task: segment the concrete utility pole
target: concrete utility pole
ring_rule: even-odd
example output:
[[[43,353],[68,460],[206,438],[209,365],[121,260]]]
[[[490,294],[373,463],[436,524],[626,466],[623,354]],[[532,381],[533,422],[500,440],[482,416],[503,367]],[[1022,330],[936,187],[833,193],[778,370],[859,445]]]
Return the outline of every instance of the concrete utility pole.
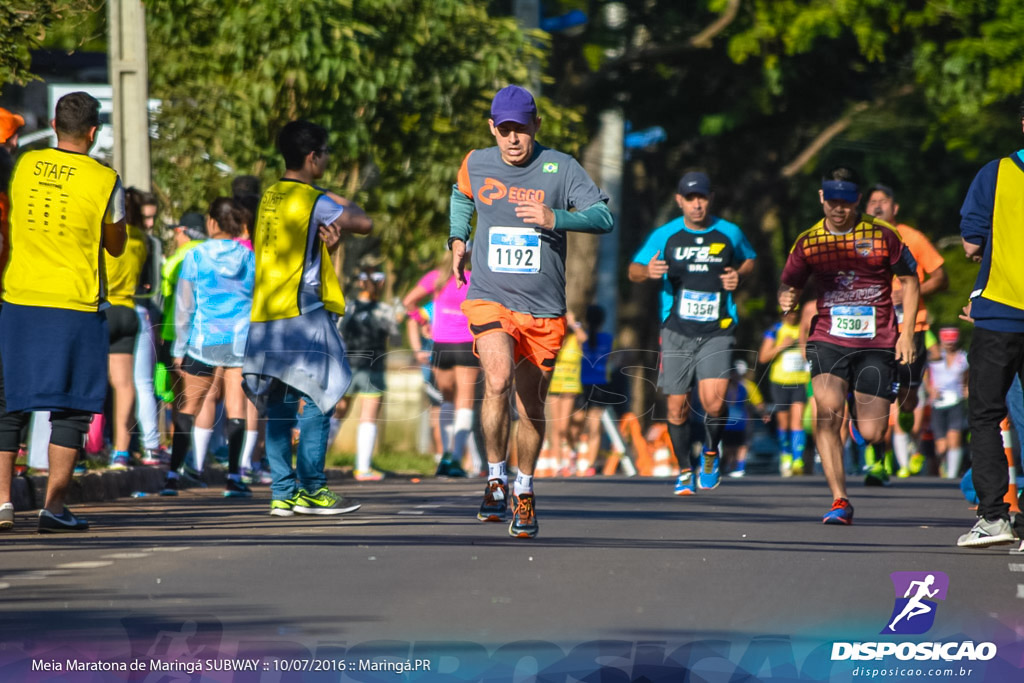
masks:
[[[151,175],[148,103],[148,73],[145,13],[141,0],[108,0],[109,61],[110,81],[113,91],[113,108],[112,125],[114,137],[113,154],[113,166],[120,174],[125,185],[148,191],[152,188]]]
[[[600,113],[600,126],[601,153],[600,158],[600,186],[610,198],[609,208],[616,220],[616,232],[598,240],[599,247],[595,301],[603,303],[606,309],[605,330],[614,334],[617,328],[619,254],[620,249],[623,175],[623,151],[625,127],[622,111],[616,107]]]
[[[525,30],[535,29],[539,28],[541,16],[540,0],[514,0],[514,13],[521,27]],[[534,63],[530,65],[530,79],[529,88],[535,97],[539,97],[541,93],[541,76],[538,64]]]

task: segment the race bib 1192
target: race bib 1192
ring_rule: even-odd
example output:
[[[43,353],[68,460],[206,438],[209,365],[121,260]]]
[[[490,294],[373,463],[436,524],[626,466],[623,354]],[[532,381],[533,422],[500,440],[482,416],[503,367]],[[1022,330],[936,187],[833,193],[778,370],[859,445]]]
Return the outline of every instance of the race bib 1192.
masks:
[[[540,235],[536,229],[530,228],[500,227],[491,227],[489,233],[488,258],[488,266],[492,272],[530,274],[539,272],[540,268],[541,246]]]

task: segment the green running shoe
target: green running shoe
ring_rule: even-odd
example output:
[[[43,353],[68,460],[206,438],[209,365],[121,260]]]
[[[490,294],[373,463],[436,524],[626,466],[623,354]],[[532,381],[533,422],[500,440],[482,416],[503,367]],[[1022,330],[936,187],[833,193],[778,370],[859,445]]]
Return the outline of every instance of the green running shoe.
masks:
[[[278,516],[285,517],[294,515],[294,508],[302,496],[306,493],[301,489],[294,494],[290,498],[282,500],[278,499],[272,500],[270,514],[273,516]]]
[[[300,489],[298,499],[293,507],[293,512],[300,514],[321,515],[337,515],[352,512],[360,508],[361,504],[353,500],[338,496],[325,487],[321,487],[317,492],[311,494]]]
[[[883,463],[879,462],[874,462],[867,471],[865,477],[865,486],[886,486],[890,485],[889,474]]]

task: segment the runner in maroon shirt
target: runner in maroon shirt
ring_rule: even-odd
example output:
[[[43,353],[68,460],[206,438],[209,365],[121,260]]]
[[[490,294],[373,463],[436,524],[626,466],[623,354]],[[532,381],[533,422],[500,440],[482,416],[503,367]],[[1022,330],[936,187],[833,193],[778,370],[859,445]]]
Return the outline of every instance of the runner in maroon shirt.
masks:
[[[852,387],[854,401],[850,410],[861,435],[872,444],[883,439],[896,386],[896,363],[913,363],[915,352],[912,325],[899,335],[891,297],[892,278],[897,276],[904,288],[904,303],[908,311],[917,309],[919,290],[915,261],[892,225],[857,211],[861,196],[854,171],[841,166],[825,175],[819,195],[824,209],[824,219],[796,239],[782,274],[779,302],[784,312],[794,308],[807,281],[813,276],[818,289],[817,314],[812,321],[806,354],[811,366],[813,392],[817,410],[816,442],[834,502],[823,518],[825,524],[852,524],[853,508],[847,497],[840,434],[847,397]]]

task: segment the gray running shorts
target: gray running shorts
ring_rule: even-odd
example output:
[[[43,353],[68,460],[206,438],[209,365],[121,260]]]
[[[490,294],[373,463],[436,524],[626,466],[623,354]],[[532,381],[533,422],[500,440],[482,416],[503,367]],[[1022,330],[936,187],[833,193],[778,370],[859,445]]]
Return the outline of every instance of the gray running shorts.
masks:
[[[662,392],[668,395],[680,395],[689,394],[695,383],[705,379],[728,378],[732,365],[732,352],[736,340],[732,335],[715,337],[691,338],[669,329],[662,328],[662,351],[658,385]]]

